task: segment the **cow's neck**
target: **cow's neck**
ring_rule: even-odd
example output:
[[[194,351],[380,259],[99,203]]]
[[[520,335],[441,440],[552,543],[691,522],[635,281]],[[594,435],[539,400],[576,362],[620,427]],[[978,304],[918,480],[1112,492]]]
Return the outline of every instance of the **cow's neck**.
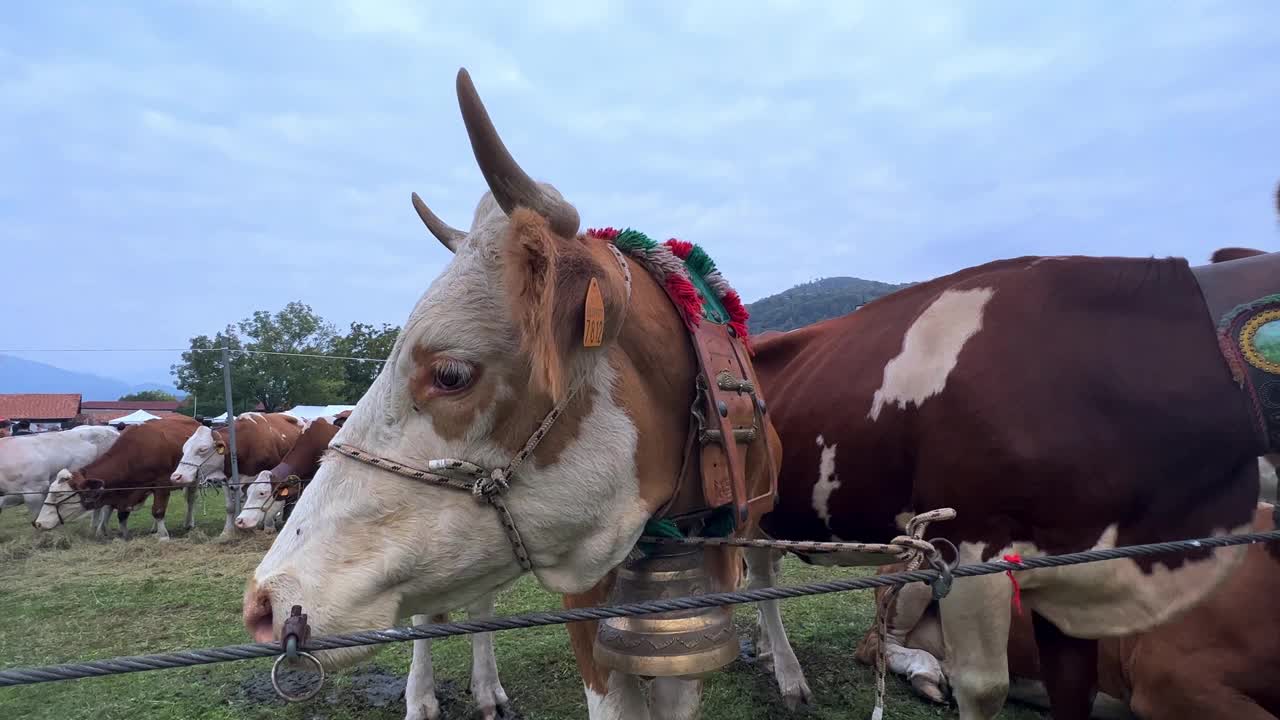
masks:
[[[685,443],[691,420],[689,410],[694,394],[697,366],[683,322],[665,291],[652,276],[628,258],[632,270],[633,286],[631,303],[623,326],[608,359],[620,378],[612,390],[614,402],[625,410],[635,422],[638,436],[635,462],[640,495],[648,510],[653,513],[667,505],[672,496],[684,457]],[[592,250],[598,254],[609,253],[602,247]]]

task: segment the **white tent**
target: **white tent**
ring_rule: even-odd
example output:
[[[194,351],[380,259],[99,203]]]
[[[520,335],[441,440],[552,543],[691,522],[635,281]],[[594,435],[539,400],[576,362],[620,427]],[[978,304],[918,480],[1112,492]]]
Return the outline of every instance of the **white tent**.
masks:
[[[284,412],[290,415],[309,421],[322,417],[332,417],[342,412],[355,409],[355,405],[327,405],[323,406],[313,405],[300,405]]]
[[[227,419],[227,413],[223,412],[222,414],[216,417],[207,419],[209,423],[214,424],[225,424]]]
[[[114,425],[122,424],[127,425],[135,425],[142,424],[149,421],[159,419],[159,417],[143,410],[138,410],[130,414],[110,421],[109,424]]]

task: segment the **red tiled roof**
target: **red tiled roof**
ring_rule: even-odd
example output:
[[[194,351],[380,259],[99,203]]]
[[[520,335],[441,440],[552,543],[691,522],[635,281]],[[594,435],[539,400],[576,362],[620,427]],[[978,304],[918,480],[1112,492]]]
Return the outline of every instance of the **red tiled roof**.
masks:
[[[73,418],[80,412],[81,394],[0,394],[0,416],[15,420],[68,420]]]
[[[114,411],[119,410],[126,411],[123,415],[138,410],[144,410],[149,412],[162,411],[175,412],[182,403],[178,401],[82,401],[81,408],[85,411]]]

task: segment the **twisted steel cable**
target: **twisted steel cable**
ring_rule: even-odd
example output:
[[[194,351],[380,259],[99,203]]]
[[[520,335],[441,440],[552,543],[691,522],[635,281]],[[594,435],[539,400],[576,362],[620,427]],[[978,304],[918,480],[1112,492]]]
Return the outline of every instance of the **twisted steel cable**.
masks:
[[[931,585],[943,575],[937,570],[927,569],[866,577],[850,578],[791,586],[734,591],[618,605],[533,613],[516,616],[367,631],[314,638],[299,650],[318,651],[569,623],[772,600],[924,582]],[[126,657],[0,671],[0,687],[23,685],[277,656],[283,653],[279,643],[252,643],[215,648]],[[1023,559],[1020,563],[998,561],[958,566],[950,574],[954,577],[970,577],[1018,571],[1267,542],[1280,542],[1280,530],[1139,545]]]

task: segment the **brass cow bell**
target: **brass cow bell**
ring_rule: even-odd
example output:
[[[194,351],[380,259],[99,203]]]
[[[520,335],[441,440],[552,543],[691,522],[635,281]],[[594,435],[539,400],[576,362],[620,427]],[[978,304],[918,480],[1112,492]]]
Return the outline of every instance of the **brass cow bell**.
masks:
[[[738,656],[739,646],[732,620],[732,607],[723,606],[607,619],[600,622],[594,648],[595,661],[609,669],[626,674],[650,677],[700,676],[725,666]],[[703,550],[697,547],[662,545],[649,557],[628,562],[618,569],[610,603],[628,603],[704,594],[709,591],[710,583],[703,564]]]

